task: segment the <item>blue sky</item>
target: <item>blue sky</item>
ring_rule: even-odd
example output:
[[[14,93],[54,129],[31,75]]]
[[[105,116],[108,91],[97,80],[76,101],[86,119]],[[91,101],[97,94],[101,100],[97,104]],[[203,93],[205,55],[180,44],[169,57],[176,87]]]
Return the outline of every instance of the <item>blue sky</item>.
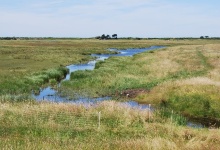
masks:
[[[180,1],[174,0],[7,0],[0,0],[0,36],[18,36],[41,37],[92,37],[103,34],[112,34],[116,33],[121,37],[198,37],[202,35],[205,35],[213,37],[220,37],[220,0],[184,0]]]

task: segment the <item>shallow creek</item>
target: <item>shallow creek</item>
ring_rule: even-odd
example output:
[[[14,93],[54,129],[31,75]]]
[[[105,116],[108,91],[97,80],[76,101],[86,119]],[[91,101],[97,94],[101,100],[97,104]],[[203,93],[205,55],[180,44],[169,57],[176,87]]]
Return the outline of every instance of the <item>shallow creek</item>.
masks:
[[[73,64],[66,67],[69,69],[69,72],[63,80],[59,83],[58,87],[61,85],[62,81],[70,80],[70,77],[71,73],[80,70],[93,70],[97,61],[108,59],[109,57],[116,56],[128,56],[132,57],[133,55],[147,51],[155,50],[157,49],[164,48],[164,46],[150,46],[152,47],[144,48],[119,50],[115,49],[109,49],[109,50],[117,53],[112,54],[92,54],[91,56],[95,57],[96,59],[87,63],[83,64]],[[48,87],[40,89],[40,93],[37,95],[32,95],[35,100],[40,101],[47,101],[61,103],[66,103],[79,104],[87,106],[90,106],[102,101],[109,100],[111,100],[111,97],[107,97],[91,98],[81,97],[77,99],[72,99],[72,100],[66,97],[61,96],[57,90],[52,88],[49,85]],[[124,102],[120,102],[131,107],[143,109],[147,109],[152,110],[154,109],[148,107],[150,106],[146,104],[140,104],[132,100]],[[204,126],[203,124],[198,122],[199,121],[188,121],[187,125],[193,127],[199,128],[203,128]]]
[[[66,76],[61,82],[58,86],[60,86],[62,82],[63,81],[70,80],[70,77],[71,73],[80,70],[93,70],[97,61],[108,59],[109,57],[116,56],[128,56],[132,57],[133,55],[147,51],[163,48],[165,47],[163,46],[152,46],[147,48],[129,49],[122,50],[112,49],[108,49],[111,51],[116,52],[113,54],[92,54],[93,57],[96,58],[96,59],[84,64],[73,64],[66,67],[69,69],[69,73]],[[37,95],[35,95],[33,94],[34,99],[38,100],[36,101],[48,100],[46,101],[58,102],[69,103],[82,104],[86,105],[88,104],[92,104],[101,101],[105,100],[109,100],[112,98],[110,97],[90,98],[82,97],[75,99],[72,100],[66,97],[61,96],[57,90],[52,88],[49,85],[48,87],[40,89],[40,93]],[[133,101],[128,101],[130,102],[123,102],[133,107],[148,107]]]

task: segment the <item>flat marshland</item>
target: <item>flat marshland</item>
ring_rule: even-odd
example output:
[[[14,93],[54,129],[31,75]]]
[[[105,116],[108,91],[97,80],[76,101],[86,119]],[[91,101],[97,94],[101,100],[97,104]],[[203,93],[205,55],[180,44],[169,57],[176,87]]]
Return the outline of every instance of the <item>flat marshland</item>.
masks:
[[[7,149],[117,149],[220,149],[220,138],[219,129],[195,128],[186,127],[184,117],[220,120],[220,45],[219,40],[206,39],[174,40],[91,40],[32,40],[0,41],[0,98],[1,102],[0,117],[0,147]],[[36,90],[47,85],[53,86],[58,82],[66,75],[68,71],[65,66],[71,64],[83,63],[93,59],[89,54],[113,53],[107,48],[116,48],[120,49],[133,48],[142,48],[161,44],[164,48],[138,54],[132,57],[111,57],[107,60],[98,62],[94,70],[78,71],[71,74],[70,80],[62,82],[60,87],[68,96],[68,93],[77,93],[85,95],[89,97],[112,96],[115,101],[108,101],[100,103],[95,106],[83,106],[68,104],[59,104],[43,102],[39,103],[34,101],[30,96],[32,90]],[[135,100],[141,103],[151,104],[159,110],[150,113],[146,110],[134,109],[116,102],[127,99]],[[102,117],[97,116],[99,111]],[[174,114],[168,113],[173,110]],[[132,95],[133,91],[137,91],[136,93]],[[125,94],[129,94],[126,98]]]

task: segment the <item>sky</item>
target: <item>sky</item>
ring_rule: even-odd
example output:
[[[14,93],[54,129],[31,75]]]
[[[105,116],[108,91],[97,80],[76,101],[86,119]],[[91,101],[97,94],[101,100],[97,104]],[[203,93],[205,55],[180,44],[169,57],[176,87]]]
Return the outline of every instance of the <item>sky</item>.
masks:
[[[118,37],[182,37],[198,37],[203,36],[220,37],[220,0],[0,0],[0,37],[12,36],[19,37],[93,37],[105,34],[118,34]]]

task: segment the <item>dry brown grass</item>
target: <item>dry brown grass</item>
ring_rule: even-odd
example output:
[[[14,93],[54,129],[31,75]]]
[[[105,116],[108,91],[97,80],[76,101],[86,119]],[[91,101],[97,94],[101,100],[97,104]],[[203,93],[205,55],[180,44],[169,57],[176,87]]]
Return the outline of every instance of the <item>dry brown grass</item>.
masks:
[[[167,50],[167,49],[162,51],[162,50],[157,52],[156,54],[156,58],[154,55],[154,59],[147,67],[150,72],[151,77],[154,78],[161,78],[165,77],[171,73],[173,73],[181,69],[181,65],[176,62],[175,60],[169,58],[175,55],[173,51],[174,50],[168,51]],[[171,49],[173,49],[172,47]]]
[[[149,56],[154,60],[145,68],[151,70],[148,76],[152,76],[152,78],[162,78],[170,74],[177,72],[181,70],[194,71],[201,70],[205,69],[206,65],[212,66],[208,69],[207,74],[201,75],[197,77],[187,77],[186,79],[182,79],[167,81],[155,87],[151,90],[149,94],[141,95],[137,99],[144,102],[151,103],[159,103],[163,100],[168,99],[171,93],[176,93],[176,94],[180,93],[182,95],[192,93],[201,93],[209,95],[215,99],[219,99],[220,95],[219,87],[220,83],[220,54],[219,52],[220,48],[220,44],[205,44],[200,45],[195,45],[175,46],[167,48],[164,50],[156,51],[155,54],[150,54],[153,56]],[[198,54],[198,50],[207,60],[207,64],[203,64],[201,59]]]
[[[11,124],[4,126],[6,122],[1,121],[0,126],[1,126],[0,147],[4,149],[95,149],[135,149],[139,150],[143,149],[160,150],[168,149],[172,150],[205,149],[220,149],[220,129],[195,129],[181,126],[177,126],[170,122],[163,121],[163,123],[157,122],[158,118],[153,117],[153,122],[149,123],[145,120],[148,115],[146,111],[134,109],[116,102],[111,101],[109,102],[103,102],[94,107],[87,108],[70,104],[42,103],[19,103],[15,104],[7,103],[1,103],[1,111],[0,109],[1,118],[3,118],[6,114],[10,116]],[[65,114],[63,117],[68,118],[72,115],[83,114],[86,112],[93,113],[101,110],[102,114],[102,118],[101,129],[87,130],[83,127],[73,128],[71,127],[56,121],[56,115]],[[26,129],[30,132],[24,135],[22,133],[26,131],[21,130],[24,126],[28,115],[34,117],[38,114],[45,114],[45,116],[49,115],[51,117],[43,121],[36,117],[35,127],[33,128],[30,121]],[[106,118],[121,121],[121,123],[112,128],[105,124]],[[144,121],[143,127],[131,127],[130,125],[138,119]],[[41,133],[39,137],[36,135],[42,131],[46,130],[46,133]],[[73,133],[72,136],[64,136],[69,133]],[[18,116],[21,118],[12,118]],[[20,123],[16,123],[17,120]],[[43,136],[45,134],[48,136]]]
[[[220,48],[220,44],[208,44],[210,45],[205,45],[204,48],[204,55],[209,58],[209,62],[214,68],[208,73],[207,77],[216,81],[220,81],[220,51],[219,53]]]

